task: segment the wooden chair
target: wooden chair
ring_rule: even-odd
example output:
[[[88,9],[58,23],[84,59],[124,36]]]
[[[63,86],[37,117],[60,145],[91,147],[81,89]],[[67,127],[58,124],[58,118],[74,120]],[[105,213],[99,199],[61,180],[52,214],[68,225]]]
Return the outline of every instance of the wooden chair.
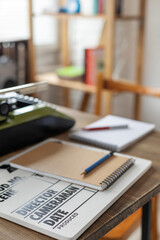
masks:
[[[99,75],[97,79],[97,90],[96,97],[95,112],[98,116],[100,113],[101,100],[102,90],[105,89],[112,93],[115,92],[130,92],[140,96],[143,95],[151,96],[160,98],[160,89],[148,87],[143,86],[132,83],[130,83],[124,80],[119,81],[109,80],[104,80],[102,75]],[[137,227],[140,222],[142,213],[141,214],[142,210],[141,208],[134,213],[126,219],[104,236],[101,240],[124,240],[128,238],[133,232]],[[152,236],[152,240],[158,240],[157,227],[157,197],[158,199],[157,195],[152,201],[152,233],[151,231]]]
[[[127,92],[134,93],[137,97],[137,95],[140,96],[144,95],[153,97],[157,97],[160,98],[160,88],[158,89],[159,88],[148,87],[132,83],[128,82],[128,80],[124,80],[124,79],[116,81],[111,79],[109,80],[104,80],[102,74],[98,74],[100,75],[97,78],[97,83],[96,98],[95,109],[95,113],[96,115],[100,115],[101,99],[103,90],[107,90],[109,94],[111,94],[115,92]]]

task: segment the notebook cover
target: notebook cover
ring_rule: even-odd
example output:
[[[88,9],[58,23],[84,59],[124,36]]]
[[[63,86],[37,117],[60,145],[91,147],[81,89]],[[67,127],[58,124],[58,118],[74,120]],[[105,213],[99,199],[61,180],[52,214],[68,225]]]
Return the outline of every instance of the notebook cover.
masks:
[[[88,167],[107,154],[107,152],[84,148],[78,146],[65,144],[63,143],[59,143],[51,141],[47,141],[16,158],[11,161],[11,165],[24,169],[28,169],[32,171],[37,171],[46,175],[56,177],[57,179],[64,180],[74,183],[78,183],[79,184],[97,189],[102,190],[101,184],[100,183],[107,177],[117,169],[124,163],[125,163],[128,158],[120,156],[113,156],[105,161],[85,176],[80,174],[84,171],[84,169]]]

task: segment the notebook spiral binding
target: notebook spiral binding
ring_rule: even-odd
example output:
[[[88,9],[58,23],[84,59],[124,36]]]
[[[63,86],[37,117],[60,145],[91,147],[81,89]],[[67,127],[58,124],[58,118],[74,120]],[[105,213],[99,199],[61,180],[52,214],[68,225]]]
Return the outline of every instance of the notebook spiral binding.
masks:
[[[108,188],[125,172],[134,164],[135,160],[136,159],[131,158],[129,159],[116,170],[110,175],[99,184],[105,184],[107,189]]]

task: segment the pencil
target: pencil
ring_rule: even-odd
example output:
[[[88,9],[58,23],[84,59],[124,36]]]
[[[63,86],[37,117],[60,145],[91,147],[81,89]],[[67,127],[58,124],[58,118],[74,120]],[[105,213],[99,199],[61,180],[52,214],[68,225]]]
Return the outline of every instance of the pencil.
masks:
[[[90,166],[84,170],[81,174],[81,175],[85,175],[91,171],[102,163],[106,160],[110,158],[114,153],[114,151],[111,152],[100,159]]]

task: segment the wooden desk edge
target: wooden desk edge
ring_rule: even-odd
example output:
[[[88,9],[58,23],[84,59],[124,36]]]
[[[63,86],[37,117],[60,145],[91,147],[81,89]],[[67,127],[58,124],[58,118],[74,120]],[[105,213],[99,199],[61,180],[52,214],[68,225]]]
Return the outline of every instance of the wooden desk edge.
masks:
[[[154,191],[150,192],[150,193],[149,197],[148,194],[145,195],[135,203],[130,206],[120,213],[119,212],[118,217],[116,216],[109,221],[100,228],[94,232],[92,234],[88,234],[87,232],[91,229],[89,227],[79,238],[79,240],[85,239],[88,240],[94,240],[98,239],[102,237],[112,229],[122,222],[124,219],[128,217],[141,207],[142,207],[149,201],[154,197],[158,195],[160,192],[160,184],[157,186]],[[94,228],[94,224],[96,224],[96,222],[92,224],[92,228]],[[100,219],[103,215],[99,217],[98,220],[99,221]],[[85,237],[86,233],[88,235],[89,236]],[[143,204],[140,203],[143,202]],[[112,207],[114,204],[111,206]]]

